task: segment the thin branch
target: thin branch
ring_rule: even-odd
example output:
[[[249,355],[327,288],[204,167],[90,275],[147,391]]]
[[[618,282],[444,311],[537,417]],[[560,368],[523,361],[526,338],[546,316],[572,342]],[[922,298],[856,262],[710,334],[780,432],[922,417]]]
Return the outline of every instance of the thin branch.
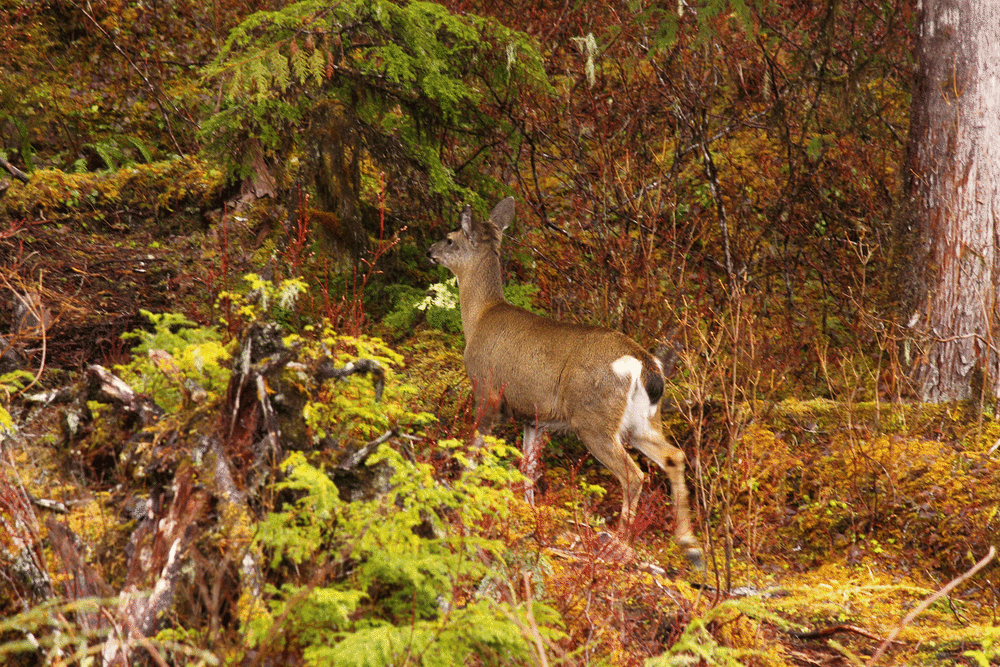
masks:
[[[990,546],[988,554],[965,573],[954,579],[938,591],[927,598],[911,611],[882,643],[876,652],[868,662],[866,667],[872,667],[882,655],[889,644],[893,641],[900,631],[908,625],[921,613],[935,602],[985,567],[996,555],[996,550],[995,546]]]
[[[20,294],[10,283],[5,276],[0,275],[0,279],[2,279],[7,288],[11,290],[25,306],[29,314],[36,318],[41,335],[42,346],[41,351],[41,359],[38,371],[33,379],[29,384],[18,391],[18,395],[23,394],[38,382],[45,367],[47,352],[47,330],[48,326],[45,321],[44,313],[42,309],[42,305],[40,301],[36,304],[29,299],[21,298]],[[42,294],[42,282],[43,276],[41,272],[39,274],[39,294]]]
[[[736,277],[731,252],[728,225],[728,218],[721,188],[718,177],[718,173],[711,155],[710,147],[706,138],[700,146],[702,154],[705,174],[716,202],[717,214],[722,237],[726,271],[729,281],[730,293],[734,294],[736,286]]]
[[[86,18],[90,20],[107,39],[112,46],[138,74],[145,84],[160,110],[168,133],[179,156],[184,154],[173,132],[169,116],[158,93],[157,88],[118,44],[108,32],[96,19],[93,15],[74,1],[70,0],[70,4],[77,8]]]

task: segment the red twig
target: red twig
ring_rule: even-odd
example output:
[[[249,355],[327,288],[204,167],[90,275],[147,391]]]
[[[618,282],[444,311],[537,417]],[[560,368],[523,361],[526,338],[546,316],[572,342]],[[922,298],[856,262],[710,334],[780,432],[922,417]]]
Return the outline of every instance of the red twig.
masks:
[[[407,231],[405,226],[395,233],[391,239],[386,240],[384,236],[385,196],[385,177],[383,171],[380,175],[379,213],[380,217],[380,225],[379,238],[371,258],[360,260],[367,268],[361,277],[361,282],[359,287],[357,266],[355,267],[352,287],[353,295],[349,310],[350,318],[348,334],[356,335],[362,331],[367,318],[364,308],[363,294],[367,285],[373,276],[382,273],[375,268],[378,261],[390,250],[400,242],[400,233]]]
[[[300,183],[298,189],[298,196],[299,204],[294,235],[290,234],[291,238],[291,242],[286,256],[291,266],[291,271],[292,275],[298,275],[300,272],[303,250],[308,239],[309,229],[309,223],[308,204],[309,196],[307,192],[304,196]]]

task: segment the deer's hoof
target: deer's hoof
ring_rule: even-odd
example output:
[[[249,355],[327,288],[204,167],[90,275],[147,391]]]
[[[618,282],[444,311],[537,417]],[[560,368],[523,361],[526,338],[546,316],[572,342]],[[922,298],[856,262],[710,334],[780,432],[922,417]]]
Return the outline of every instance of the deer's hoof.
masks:
[[[690,562],[692,566],[700,570],[704,569],[705,565],[701,549],[697,547],[689,547],[684,551],[685,558]]]

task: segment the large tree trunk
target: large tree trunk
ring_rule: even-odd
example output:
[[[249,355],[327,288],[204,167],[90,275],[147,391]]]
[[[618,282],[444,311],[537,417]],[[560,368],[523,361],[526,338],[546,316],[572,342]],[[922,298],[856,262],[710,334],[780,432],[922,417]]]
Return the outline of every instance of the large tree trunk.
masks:
[[[993,0],[923,0],[917,45],[918,65],[912,101],[910,137],[906,175],[902,236],[903,316],[914,334],[913,377],[923,400],[937,402],[983,396],[994,399],[1000,387],[998,347],[1000,340],[998,293],[1000,286],[1000,92],[1000,4]]]

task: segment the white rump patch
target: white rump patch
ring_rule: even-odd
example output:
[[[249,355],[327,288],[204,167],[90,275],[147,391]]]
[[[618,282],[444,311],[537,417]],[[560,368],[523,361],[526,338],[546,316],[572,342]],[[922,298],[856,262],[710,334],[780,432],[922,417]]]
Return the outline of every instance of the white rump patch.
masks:
[[[625,355],[614,361],[611,365],[613,371],[620,377],[624,379],[630,378],[633,384],[637,383],[641,377],[642,365],[638,359],[630,355]]]
[[[645,389],[641,384],[642,372],[642,362],[629,354],[614,361],[611,365],[612,370],[621,378],[628,380],[629,384],[625,409],[619,427],[619,433],[625,436],[635,431],[645,431],[649,425],[649,419],[655,415],[658,406],[651,403]]]

